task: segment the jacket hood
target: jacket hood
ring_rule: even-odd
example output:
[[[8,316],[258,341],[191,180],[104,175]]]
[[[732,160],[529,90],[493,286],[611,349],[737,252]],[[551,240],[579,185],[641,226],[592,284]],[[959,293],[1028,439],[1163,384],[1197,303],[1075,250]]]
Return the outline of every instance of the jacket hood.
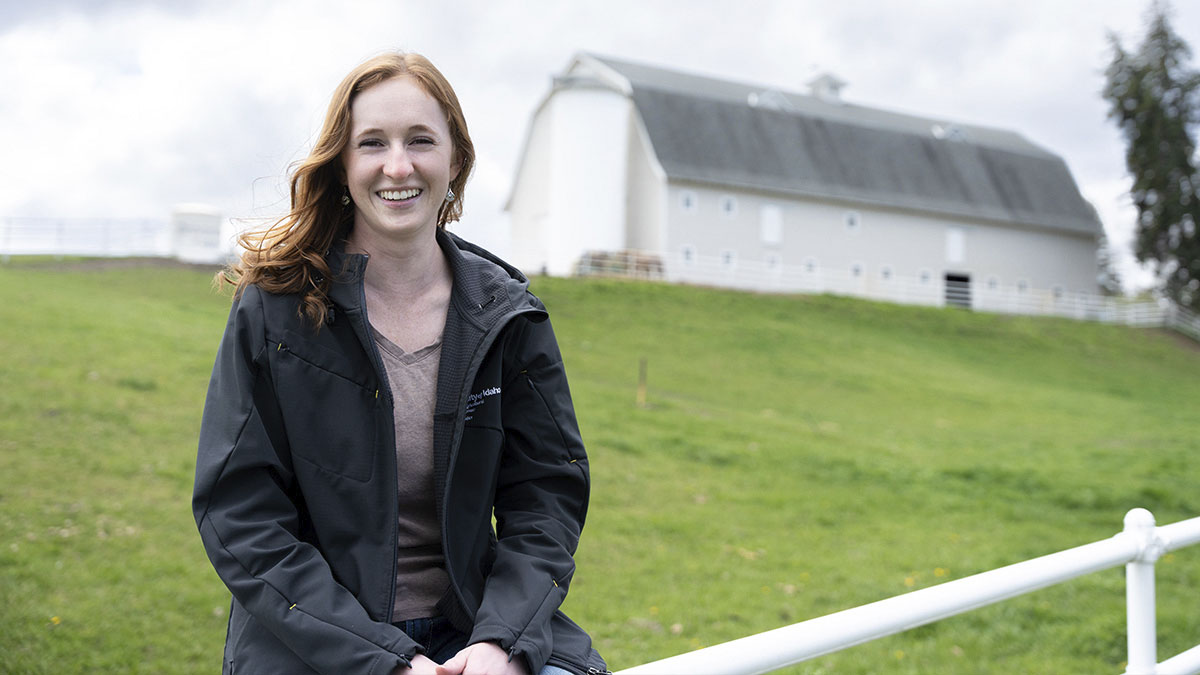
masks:
[[[544,312],[544,307],[528,290],[529,280],[521,271],[482,248],[440,229],[438,233],[438,241],[451,266],[456,290],[456,296],[467,301],[472,314],[477,310],[487,310],[491,304],[510,311],[518,311],[532,308]]]

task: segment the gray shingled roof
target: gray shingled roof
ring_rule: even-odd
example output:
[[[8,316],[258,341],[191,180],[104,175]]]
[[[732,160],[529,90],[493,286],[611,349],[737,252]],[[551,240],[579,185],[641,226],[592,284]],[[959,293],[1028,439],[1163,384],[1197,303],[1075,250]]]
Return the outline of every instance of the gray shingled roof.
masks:
[[[827,197],[862,203],[1096,234],[1101,230],[1093,208],[1083,199],[1063,159],[1008,131],[939,121],[842,103],[832,103],[809,96],[713,79],[589,55],[630,82],[633,98],[659,162],[671,179],[763,190],[801,196]],[[933,126],[956,129],[957,139],[937,138]],[[753,106],[748,101],[755,97],[772,104]]]

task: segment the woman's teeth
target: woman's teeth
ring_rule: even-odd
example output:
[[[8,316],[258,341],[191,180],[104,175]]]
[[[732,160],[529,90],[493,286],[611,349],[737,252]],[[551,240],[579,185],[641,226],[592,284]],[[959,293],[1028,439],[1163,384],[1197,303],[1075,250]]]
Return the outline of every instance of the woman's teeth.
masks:
[[[382,199],[390,201],[400,201],[410,199],[420,194],[421,190],[417,189],[406,189],[404,190],[389,190],[381,191],[377,193]]]

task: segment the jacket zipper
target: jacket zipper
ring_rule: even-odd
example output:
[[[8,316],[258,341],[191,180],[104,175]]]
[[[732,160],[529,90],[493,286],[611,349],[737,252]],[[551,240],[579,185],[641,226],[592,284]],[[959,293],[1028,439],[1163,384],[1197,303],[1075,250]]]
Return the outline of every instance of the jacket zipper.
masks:
[[[520,316],[545,312],[533,307],[510,312],[495,323],[477,344],[476,352],[479,356],[479,363],[472,363],[466,370],[456,409],[454,427],[451,431],[451,443],[447,466],[446,483],[442,497],[444,504],[448,504],[453,475],[465,423],[465,411],[467,398],[474,384],[474,379],[478,371],[478,366],[491,348],[499,334],[510,322]],[[452,589],[459,602],[465,610],[468,606],[463,597],[460,585],[455,577],[455,571],[449,563],[450,557],[445,555],[446,562],[445,569]],[[442,516],[440,524],[443,547],[448,539],[446,517]],[[497,298],[493,294],[487,303],[478,305],[476,310],[481,310]]]
[[[359,329],[366,346],[374,368],[378,385],[375,394],[377,409],[380,390],[385,393],[388,407],[394,410],[394,401],[378,349],[372,336],[366,307],[365,286],[363,276],[363,262],[368,258],[364,255],[357,266],[356,274],[358,278],[359,306],[361,310],[358,314]],[[394,612],[396,588],[397,546],[399,522],[398,513],[388,510],[392,517],[392,528],[390,552],[390,583],[385,621],[390,623]],[[394,509],[398,503],[398,469],[394,452],[395,440],[393,437],[393,449],[391,453],[386,453],[390,458],[389,486],[391,491],[390,508]],[[378,425],[378,414],[376,420]]]

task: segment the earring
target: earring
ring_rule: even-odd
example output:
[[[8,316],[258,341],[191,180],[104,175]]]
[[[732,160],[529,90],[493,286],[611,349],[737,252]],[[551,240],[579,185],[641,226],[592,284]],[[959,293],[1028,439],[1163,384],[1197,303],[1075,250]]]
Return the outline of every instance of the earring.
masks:
[[[350,206],[351,200],[349,193],[348,186],[344,189],[344,194],[340,198],[340,203],[344,206]]]
[[[449,202],[453,202],[456,198],[456,196],[452,189],[448,187],[446,196],[445,201]]]

